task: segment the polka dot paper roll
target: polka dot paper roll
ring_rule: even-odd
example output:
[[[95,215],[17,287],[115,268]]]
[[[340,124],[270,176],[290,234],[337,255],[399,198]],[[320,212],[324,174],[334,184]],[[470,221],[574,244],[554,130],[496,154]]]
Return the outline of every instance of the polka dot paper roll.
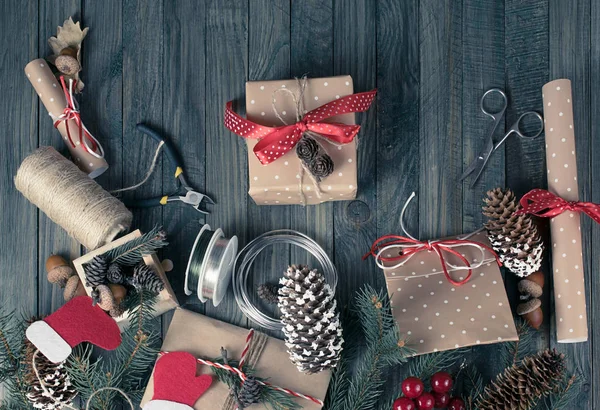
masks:
[[[557,333],[557,342],[562,343],[586,342],[588,338],[583,260],[580,227],[580,214],[567,211],[551,219],[552,265],[554,279],[555,313]],[[545,123],[546,151],[548,179],[548,190],[568,201],[578,201],[577,170],[571,82],[565,78],[546,83],[542,89]]]
[[[394,268],[397,262],[385,262],[384,272],[393,314],[402,335],[406,335],[411,348],[415,349],[417,355],[476,345],[480,345],[519,340],[499,267],[493,255],[488,251],[482,252],[473,246],[454,247],[474,266],[483,262],[480,267],[473,270],[471,278],[462,286],[455,286],[445,278],[438,255],[432,251],[421,251],[408,260],[403,266]],[[468,239],[490,247],[490,243],[485,233],[479,232]],[[463,280],[468,271],[449,269],[449,273],[454,280]],[[449,265],[464,265],[458,258],[446,253],[445,258]],[[392,257],[390,248],[390,254],[382,253],[383,257]]]
[[[320,143],[335,164],[333,173],[321,181],[320,186],[322,193],[321,198],[316,194],[314,182],[306,173],[302,176],[300,171],[301,165],[294,148],[268,165],[262,165],[252,150],[259,140],[246,139],[248,151],[249,193],[257,205],[272,205],[301,204],[303,195],[305,204],[311,205],[329,201],[350,200],[355,198],[357,192],[356,139],[347,144],[338,146],[324,142]],[[272,107],[273,91],[283,87],[297,93],[298,85],[296,79],[272,81],[254,81],[246,83],[246,113],[248,120],[261,125],[275,127],[284,125],[274,112]],[[325,104],[353,93],[353,82],[349,75],[323,78],[308,78],[304,96],[304,106],[308,112]],[[292,97],[286,93],[280,92],[275,95],[275,103],[282,118],[289,124],[295,123],[296,113]],[[355,115],[351,113],[332,117],[324,122],[335,122],[351,125],[355,124]]]
[[[63,90],[59,81],[52,72],[47,63],[44,59],[36,59],[27,64],[25,68],[25,73],[45,107],[49,114],[56,118],[60,116],[67,105],[66,99]],[[78,138],[74,138],[76,146],[74,148],[69,141],[66,126],[66,122],[62,121],[57,128],[70,151],[74,163],[84,172],[92,178],[96,178],[108,169],[108,164],[104,158],[98,158],[85,151],[85,149],[79,143]],[[79,127],[74,120],[69,120],[68,125],[72,138],[79,134]]]

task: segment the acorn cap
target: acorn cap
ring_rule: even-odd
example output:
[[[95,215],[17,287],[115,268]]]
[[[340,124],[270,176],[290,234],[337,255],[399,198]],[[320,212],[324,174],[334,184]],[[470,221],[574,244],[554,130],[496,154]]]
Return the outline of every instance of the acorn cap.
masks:
[[[116,304],[109,312],[110,316],[113,317],[119,317],[123,315],[125,311],[122,306],[122,304]]]
[[[543,293],[542,287],[535,282],[531,281],[527,279],[521,280],[518,284],[518,291],[522,294],[528,295],[534,298],[539,298]]]
[[[98,292],[99,296],[98,306],[104,310],[109,311],[115,307],[116,305],[115,299],[110,288],[106,285],[99,285],[94,289]]]
[[[77,275],[72,275],[67,281],[63,293],[63,295],[65,302],[70,300],[74,297],[87,295],[85,289],[80,279]]]
[[[535,298],[536,299],[531,299],[528,301],[524,303],[519,304],[517,307],[517,314],[521,316],[529,313],[541,307],[541,302],[540,300]]]
[[[62,73],[68,75],[74,75],[80,71],[81,67],[77,59],[69,55],[58,55],[54,63],[57,69]]]

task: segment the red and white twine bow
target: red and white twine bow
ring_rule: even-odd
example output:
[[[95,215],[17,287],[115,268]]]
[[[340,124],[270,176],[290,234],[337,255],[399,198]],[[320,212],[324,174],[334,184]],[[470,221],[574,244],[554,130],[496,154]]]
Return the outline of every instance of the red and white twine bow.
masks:
[[[514,213],[515,215],[528,214],[534,215],[540,217],[552,218],[566,211],[583,212],[592,218],[596,223],[600,223],[600,205],[590,202],[572,201],[568,201],[546,190],[540,189],[533,189],[522,197],[520,201],[521,209]]]
[[[244,138],[260,139],[259,143],[254,147],[254,152],[261,164],[266,165],[276,160],[291,150],[300,140],[307,130],[318,134],[335,144],[346,144],[352,141],[360,129],[360,125],[349,125],[338,123],[330,123],[321,121],[342,114],[367,111],[376,95],[376,90],[354,94],[339,98],[321,106],[305,114],[302,119],[294,124],[277,127],[270,127],[259,125],[240,116],[233,111],[232,101],[227,103],[224,118],[224,124],[231,131]]]
[[[65,126],[68,139],[72,147],[76,149],[76,145],[81,145],[85,151],[97,158],[104,158],[104,151],[101,145],[89,131],[82,122],[77,102],[73,95],[73,90],[76,85],[76,80],[70,79],[68,87],[63,76],[60,76],[60,80],[65,97],[67,105],[60,116],[56,117],[50,114],[54,121],[54,127],[57,128],[61,122],[65,122]],[[74,143],[68,123],[71,119],[77,124],[78,132],[78,141]]]
[[[234,373],[244,382],[248,377],[242,370],[244,364],[254,335],[254,329],[250,329],[246,338],[246,343],[240,359],[238,367],[234,367],[226,364],[218,363],[199,358],[196,359],[198,363],[212,367],[222,369]],[[260,385],[265,386],[271,389],[283,392],[294,397],[305,399],[315,403],[321,406],[324,404],[322,400],[315,398],[311,396],[302,394],[289,389],[283,388],[261,380],[257,380]],[[161,356],[168,353],[167,351],[160,351]]]
[[[443,272],[447,280],[452,284],[456,286],[460,286],[468,282],[472,274],[472,270],[481,266],[486,262],[485,255],[486,250],[492,254],[499,266],[501,266],[501,262],[495,252],[489,247],[481,243],[464,239],[445,239],[433,241],[420,241],[416,239],[395,235],[386,235],[376,240],[367,254],[362,258],[365,259],[370,256],[374,257],[378,266],[383,269],[391,269],[400,267],[407,263],[411,258],[420,252],[425,251],[432,251],[436,253],[440,260]],[[474,265],[456,249],[465,246],[476,247],[481,253],[481,259]],[[451,276],[448,268],[453,271],[458,270],[467,270],[468,272],[465,278],[458,281],[454,280]],[[447,261],[444,254],[450,254],[455,256],[465,265],[454,265]],[[399,262],[395,265],[384,264],[387,262],[394,262]],[[400,249],[394,255],[393,249]]]

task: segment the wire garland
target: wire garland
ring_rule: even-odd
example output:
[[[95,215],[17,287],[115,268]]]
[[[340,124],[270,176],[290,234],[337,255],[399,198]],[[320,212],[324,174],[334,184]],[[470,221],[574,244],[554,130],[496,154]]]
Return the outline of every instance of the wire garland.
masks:
[[[278,244],[299,246],[315,257],[323,270],[323,274],[335,294],[338,278],[336,269],[331,260],[321,246],[308,236],[297,231],[291,230],[275,230],[263,234],[256,238],[245,246],[238,255],[234,263],[233,290],[236,301],[241,311],[251,320],[263,328],[270,330],[280,330],[284,327],[281,322],[268,316],[258,309],[250,300],[248,292],[248,280],[253,262],[260,253],[267,247]]]

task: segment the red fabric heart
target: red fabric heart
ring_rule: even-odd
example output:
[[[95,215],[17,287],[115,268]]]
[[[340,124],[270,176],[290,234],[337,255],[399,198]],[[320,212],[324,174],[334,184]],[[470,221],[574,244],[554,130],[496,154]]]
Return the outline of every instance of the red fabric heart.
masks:
[[[169,352],[158,359],[155,369],[154,376],[154,391],[153,400],[162,400],[175,402],[187,405],[193,407],[194,403],[199,399],[210,386],[213,380],[212,376],[208,375],[196,376],[197,366],[197,362],[195,357],[189,353],[185,352]]]

